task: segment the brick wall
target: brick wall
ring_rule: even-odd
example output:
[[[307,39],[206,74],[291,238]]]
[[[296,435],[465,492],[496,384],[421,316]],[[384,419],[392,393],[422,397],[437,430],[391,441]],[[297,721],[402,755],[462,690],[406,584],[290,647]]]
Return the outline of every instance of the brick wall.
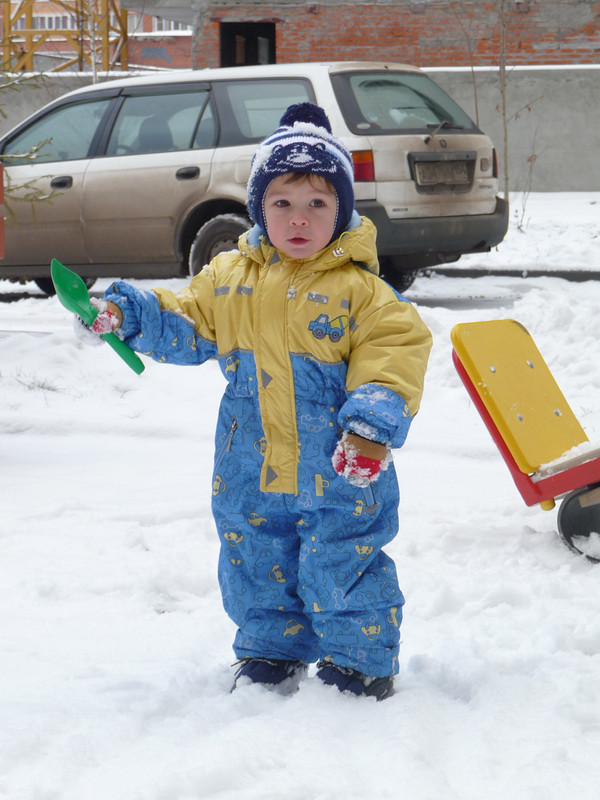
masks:
[[[192,48],[192,64],[195,68],[220,66],[219,39],[219,22],[257,22],[270,21],[276,23],[276,59],[278,63],[325,60],[363,60],[407,62],[425,66],[497,65],[499,60],[501,27],[498,0],[475,2],[442,2],[407,0],[388,3],[346,5],[334,0],[311,4],[310,0],[301,5],[236,4],[228,7],[226,2],[209,7],[196,31]],[[506,63],[516,65],[565,64],[598,64],[600,60],[600,0],[505,0]]]
[[[147,36],[139,35],[135,37],[130,37],[128,41],[128,63],[133,66],[138,65],[150,66],[165,69],[188,69],[191,65],[191,36],[165,36],[157,37],[150,34]]]

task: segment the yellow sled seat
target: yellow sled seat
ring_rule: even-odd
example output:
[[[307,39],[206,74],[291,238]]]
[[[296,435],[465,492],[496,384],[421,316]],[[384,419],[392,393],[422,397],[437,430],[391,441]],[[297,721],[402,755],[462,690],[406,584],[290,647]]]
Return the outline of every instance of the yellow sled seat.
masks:
[[[529,332],[516,320],[494,320],[482,322],[457,324],[451,334],[455,351],[521,471],[529,474],[537,472],[541,466],[554,461],[573,448],[589,440],[561,391]]]
[[[555,507],[554,499],[582,487],[594,485],[600,481],[600,449],[594,449],[557,384],[528,331],[515,320],[493,320],[481,322],[457,324],[451,332],[454,365],[500,452],[524,501],[529,505],[540,504],[545,510]],[[584,444],[574,453],[568,452]]]

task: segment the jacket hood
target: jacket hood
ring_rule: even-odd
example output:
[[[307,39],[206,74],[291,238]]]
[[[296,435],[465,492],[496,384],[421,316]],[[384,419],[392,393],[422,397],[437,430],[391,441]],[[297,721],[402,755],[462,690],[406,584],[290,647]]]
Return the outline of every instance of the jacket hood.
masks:
[[[261,264],[273,264],[284,262],[292,266],[304,263],[316,271],[334,268],[345,262],[350,261],[364,267],[374,274],[379,276],[379,265],[376,248],[376,229],[371,220],[365,217],[360,217],[354,212],[350,227],[335,240],[309,258],[300,260],[292,259],[269,243],[262,229],[257,226],[253,227],[239,238],[238,246],[241,254]]]

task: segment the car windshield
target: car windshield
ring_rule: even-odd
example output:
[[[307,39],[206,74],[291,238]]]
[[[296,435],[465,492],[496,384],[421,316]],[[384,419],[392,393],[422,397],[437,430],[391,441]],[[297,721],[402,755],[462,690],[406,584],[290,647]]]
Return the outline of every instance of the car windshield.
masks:
[[[430,132],[437,128],[476,131],[477,127],[469,117],[445,92],[424,74],[405,72],[379,71],[375,72],[343,73],[332,76],[332,84],[349,129],[356,134],[392,134],[426,130]]]

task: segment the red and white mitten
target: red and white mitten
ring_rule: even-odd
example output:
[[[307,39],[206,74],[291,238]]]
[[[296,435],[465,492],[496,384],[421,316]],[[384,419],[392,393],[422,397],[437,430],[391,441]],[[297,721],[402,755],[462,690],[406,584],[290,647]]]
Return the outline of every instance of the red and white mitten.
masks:
[[[98,310],[98,314],[92,325],[88,326],[79,316],[75,316],[74,321],[74,328],[77,338],[82,342],[90,346],[96,346],[104,342],[100,337],[104,334],[111,333],[120,326],[121,320],[118,314],[114,310],[115,306],[103,299],[90,298],[90,303]]]
[[[91,327],[91,329],[95,334],[100,335],[110,333],[120,326],[121,320],[116,312],[115,314],[114,305],[102,299],[91,298],[90,302],[94,307],[98,309],[98,314]]]
[[[381,471],[386,469],[390,462],[391,456],[386,445],[366,439],[345,430],[338,444],[332,458],[332,463],[334,470],[355,486],[365,488],[377,480]]]

